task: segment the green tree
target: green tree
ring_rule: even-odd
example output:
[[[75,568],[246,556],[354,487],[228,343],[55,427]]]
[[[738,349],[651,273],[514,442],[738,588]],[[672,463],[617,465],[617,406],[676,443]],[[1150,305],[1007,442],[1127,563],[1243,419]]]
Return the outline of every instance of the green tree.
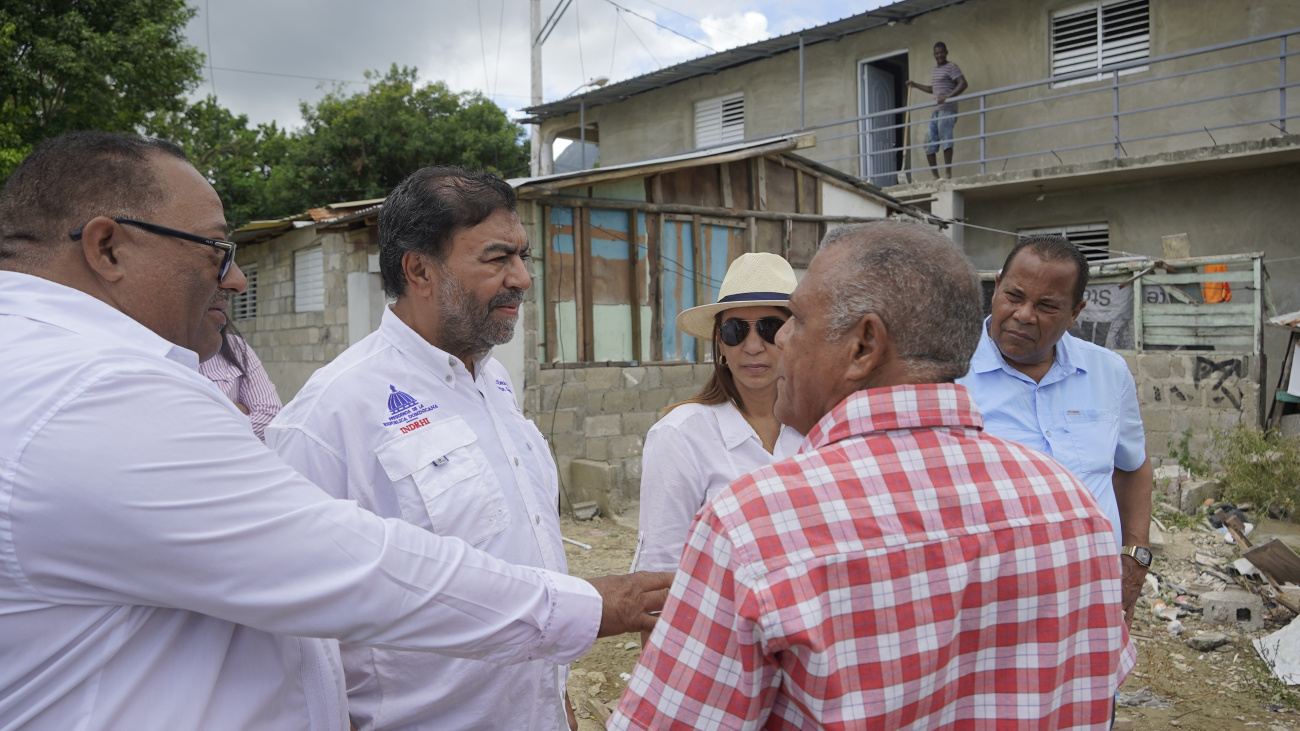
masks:
[[[384,75],[367,71],[368,89],[348,96],[337,88],[314,105],[302,104],[304,124],[289,144],[285,163],[271,172],[269,199],[283,216],[329,202],[383,197],[410,173],[432,164],[454,164],[485,168],[505,177],[524,175],[528,169],[528,151],[521,127],[511,122],[500,108],[477,92],[453,93],[442,81],[417,86],[415,68],[394,66]]]
[[[138,131],[156,114],[185,108],[185,93],[199,82],[202,54],[184,42],[182,30],[195,12],[181,0],[11,0],[0,4],[0,180],[39,140],[71,130],[88,129],[127,132]]]
[[[246,115],[235,115],[210,96],[180,111],[158,115],[150,122],[149,133],[176,143],[185,151],[190,160],[215,188],[224,203],[227,220],[233,229],[255,219],[265,217],[277,206],[270,179],[285,159],[291,142],[274,122],[250,128]]]

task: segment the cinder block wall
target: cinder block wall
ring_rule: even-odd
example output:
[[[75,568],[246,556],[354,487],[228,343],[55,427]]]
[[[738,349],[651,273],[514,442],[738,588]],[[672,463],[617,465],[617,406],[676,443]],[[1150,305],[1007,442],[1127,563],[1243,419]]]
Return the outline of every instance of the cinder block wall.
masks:
[[[1186,431],[1190,430],[1189,447],[1193,454],[1206,454],[1212,429],[1230,429],[1239,423],[1259,425],[1262,419],[1264,390],[1260,387],[1263,359],[1259,356],[1211,352],[1179,351],[1170,353],[1152,352],[1124,356],[1134,377],[1146,433],[1148,453],[1154,465],[1177,463],[1169,455],[1171,442],[1178,443]]]
[[[256,264],[258,268],[258,314],[255,318],[236,321],[237,326],[262,361],[282,400],[287,404],[316,370],[344,351],[348,347],[346,278],[349,271],[366,271],[368,235],[365,229],[321,234],[309,227],[257,244],[239,247],[237,260],[240,265]],[[295,313],[294,252],[318,245],[323,249],[325,308],[321,311]]]

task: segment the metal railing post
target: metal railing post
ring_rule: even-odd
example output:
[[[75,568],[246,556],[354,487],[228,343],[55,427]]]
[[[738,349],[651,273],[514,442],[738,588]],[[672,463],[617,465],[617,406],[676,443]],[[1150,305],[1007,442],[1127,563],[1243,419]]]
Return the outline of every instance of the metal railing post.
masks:
[[[1279,116],[1279,123],[1282,133],[1286,135],[1287,109],[1287,103],[1286,99],[1287,83],[1286,60],[1287,50],[1287,38],[1285,35],[1280,38],[1281,49],[1280,62],[1280,70],[1279,93],[1280,97]]]
[[[986,131],[986,116],[985,112],[986,102],[986,97],[982,94],[979,99],[980,105],[980,171],[981,175],[986,174],[986,139],[985,135]]]
[[[1120,157],[1121,145],[1120,146],[1119,88],[1118,83],[1119,69],[1112,71],[1113,109],[1113,122],[1115,142],[1114,149],[1114,158],[1118,159]]]

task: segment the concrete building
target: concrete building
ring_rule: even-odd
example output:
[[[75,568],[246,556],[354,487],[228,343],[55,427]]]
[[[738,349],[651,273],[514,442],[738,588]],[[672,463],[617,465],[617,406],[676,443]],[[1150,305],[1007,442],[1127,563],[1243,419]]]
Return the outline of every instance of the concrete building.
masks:
[[[799,131],[815,133],[818,144],[803,155],[880,186],[892,196],[962,224],[947,229],[981,270],[997,270],[1019,233],[1061,231],[1083,246],[1091,258],[1163,258],[1162,237],[1185,233],[1193,256],[1214,256],[1258,252],[1264,258],[1260,284],[1236,280],[1233,305],[1268,313],[1273,303],[1257,302],[1267,284],[1279,312],[1300,309],[1300,235],[1293,197],[1300,184],[1300,104],[1294,58],[1300,51],[1300,3],[1284,0],[904,0],[848,18],[708,56],[529,109],[545,143],[581,135],[599,145],[602,165],[685,152],[716,139],[741,140]],[[1186,319],[1182,341],[1118,345],[1141,379],[1184,357],[1193,359],[1171,368],[1193,372],[1197,358],[1244,364],[1246,379],[1269,401],[1286,346],[1284,334],[1272,329],[1258,342],[1200,333]],[[934,180],[923,151],[932,99],[916,90],[908,97],[906,79],[929,85],[937,41],[942,41],[970,84],[960,103],[952,180]],[[1151,454],[1165,455],[1165,435],[1223,422],[1211,413],[1182,424],[1152,404]],[[1213,349],[1215,356],[1172,356],[1157,348]],[[1163,365],[1139,368],[1148,353]],[[1198,304],[1158,299],[1156,307]],[[1244,418],[1259,419],[1260,408],[1252,405]],[[1149,384],[1147,398],[1154,404],[1156,384]]]
[[[664,407],[694,395],[711,370],[709,351],[674,326],[677,312],[714,299],[730,261],[743,252],[761,251],[785,255],[798,270],[806,267],[827,227],[842,223],[900,217],[927,226],[944,222],[836,169],[807,160],[800,154],[816,144],[812,135],[789,135],[713,147],[684,155],[513,181],[534,255],[533,279],[514,338],[493,353],[509,370],[523,409],[553,445],[566,494],[575,502],[597,501],[605,511],[618,511],[637,499],[643,438]],[[292,398],[315,370],[377,328],[385,303],[378,267],[376,223],[382,200],[334,204],[281,220],[253,222],[232,234],[241,245],[236,258],[250,281],[249,291],[232,302],[231,316],[264,363],[283,400]]]

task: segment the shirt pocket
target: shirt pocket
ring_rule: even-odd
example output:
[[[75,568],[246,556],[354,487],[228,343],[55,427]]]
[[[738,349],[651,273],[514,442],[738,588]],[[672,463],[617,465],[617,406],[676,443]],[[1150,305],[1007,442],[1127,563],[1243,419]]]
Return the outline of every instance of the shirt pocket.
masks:
[[[1114,468],[1114,459],[1118,436],[1118,413],[1113,410],[1083,409],[1072,409],[1065,412],[1066,429],[1074,446],[1075,458],[1067,467],[1081,474],[1111,473]]]
[[[483,474],[480,465],[486,464],[474,433],[461,417],[452,417],[415,430],[384,443],[374,451],[389,479],[396,484],[410,478],[428,513],[435,534],[458,537],[475,546],[501,533],[507,521],[504,497],[492,476]]]

